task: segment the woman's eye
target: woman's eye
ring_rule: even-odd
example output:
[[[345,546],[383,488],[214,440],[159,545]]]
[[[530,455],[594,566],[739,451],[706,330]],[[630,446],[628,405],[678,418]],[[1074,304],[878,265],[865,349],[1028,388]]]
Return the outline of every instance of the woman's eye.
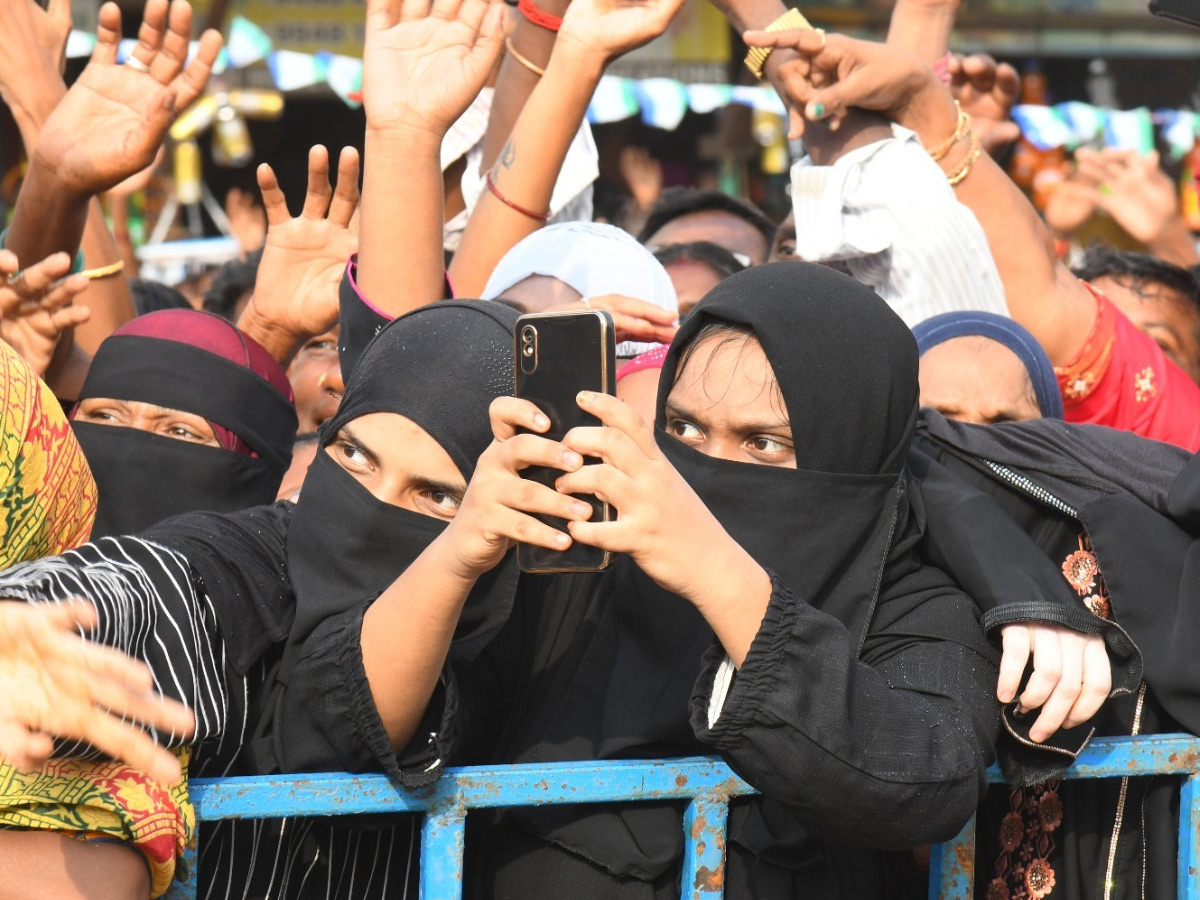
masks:
[[[447,492],[441,491],[431,491],[427,495],[431,503],[439,513],[451,516],[456,513],[461,503],[460,499]]]
[[[702,434],[699,428],[686,420],[674,419],[667,423],[668,430],[674,436],[682,440],[697,440],[702,438]]]
[[[781,456],[791,453],[793,448],[789,445],[779,440],[766,436],[757,436],[750,439],[749,443],[752,450],[760,454],[772,456]]]
[[[107,410],[94,410],[82,413],[82,418],[95,421],[116,421],[116,416]]]
[[[794,257],[796,252],[794,243],[784,242],[777,247],[777,255],[780,257]]]
[[[337,349],[336,344],[332,341],[325,340],[309,343],[305,348],[306,350],[313,351],[329,352]]]
[[[336,448],[339,455],[346,464],[352,468],[364,471],[370,470],[370,460],[361,448],[346,442],[337,442]]]

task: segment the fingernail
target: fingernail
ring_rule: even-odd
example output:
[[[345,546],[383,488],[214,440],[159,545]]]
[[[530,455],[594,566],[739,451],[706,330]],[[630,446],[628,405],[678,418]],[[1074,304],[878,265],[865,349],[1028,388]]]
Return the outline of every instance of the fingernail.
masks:
[[[582,391],[577,394],[577,399],[580,404],[587,404],[593,401],[593,393],[589,391]]]
[[[577,453],[569,450],[563,453],[563,462],[568,468],[575,469],[582,465],[583,461],[581,456]]]
[[[549,419],[544,415],[540,413],[534,415],[534,426],[542,430],[549,428],[550,424]]]
[[[568,546],[570,539],[567,535],[560,533],[556,533],[554,540],[555,544],[564,548]]]
[[[586,518],[590,516],[591,511],[591,507],[587,504],[583,502],[576,502],[573,507],[575,514],[581,518]]]

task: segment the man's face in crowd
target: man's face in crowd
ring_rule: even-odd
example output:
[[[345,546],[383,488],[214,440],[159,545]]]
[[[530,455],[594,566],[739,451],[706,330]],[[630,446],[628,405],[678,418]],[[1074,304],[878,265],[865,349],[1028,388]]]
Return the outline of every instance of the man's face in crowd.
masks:
[[[669,222],[652,235],[646,242],[647,247],[658,248],[684,243],[708,241],[745,258],[753,265],[765,263],[770,248],[766,239],[760,231],[747,221],[733,214],[717,210],[704,210],[679,217]]]
[[[397,414],[381,412],[364,415],[345,425],[325,450],[338,464],[382,502],[414,512],[445,520],[454,519],[466,490],[466,482],[448,453],[429,433],[408,418]]]
[[[1025,421],[1042,417],[1028,373],[1016,354],[998,342],[978,336],[965,336],[949,340],[930,349],[919,360],[920,405],[936,409],[948,418],[972,424],[987,425],[1007,421]]]
[[[794,212],[790,212],[779,226],[776,232],[768,261],[772,262],[792,260],[796,259],[796,233]]]
[[[1200,383],[1200,313],[1190,301],[1164,285],[1152,282],[1137,283],[1127,278],[1104,276],[1093,280],[1094,287],[1106,296],[1140,330],[1155,340],[1169,359],[1176,363],[1193,381]]]
[[[317,431],[321,424],[335,414],[340,403],[344,388],[337,347],[338,332],[336,328],[326,334],[314,337],[305,343],[297,354],[288,371],[289,379],[292,385],[299,422],[298,433],[305,434]]]
[[[676,291],[680,319],[686,315],[707,293],[722,281],[720,275],[703,262],[687,259],[680,259],[665,267]]]
[[[520,307],[525,313],[536,313],[573,303],[578,303],[582,298],[580,294],[564,282],[549,276],[533,275],[505,290],[498,298]]]

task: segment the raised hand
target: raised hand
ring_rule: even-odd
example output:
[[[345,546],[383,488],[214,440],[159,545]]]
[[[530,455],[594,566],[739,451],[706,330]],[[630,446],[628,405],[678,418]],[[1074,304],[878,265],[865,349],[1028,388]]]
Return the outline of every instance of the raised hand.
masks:
[[[51,0],[45,10],[33,0],[4,0],[0,5],[0,39],[6,50],[0,57],[0,99],[16,112],[31,112],[42,102],[56,103],[63,90],[61,75],[65,61],[66,44],[71,28],[70,0]],[[55,85],[59,90],[51,91],[48,85]]]
[[[87,742],[103,752],[131,764],[163,783],[176,783],[181,776],[180,765],[172,754],[155,743],[141,728],[122,719],[131,719],[164,732],[187,735],[194,729],[194,719],[185,706],[155,694],[149,668],[117,651],[80,638],[77,630],[94,628],[96,615],[92,605],[84,603],[35,607],[18,601],[0,600],[0,755],[17,768],[29,771],[45,763],[53,749],[53,737]]]
[[[99,11],[97,43],[89,65],[44,124],[36,150],[36,163],[54,174],[61,189],[82,197],[103,192],[151,165],[176,111],[188,105],[204,88],[221,45],[221,35],[209,29],[201,38],[195,58],[185,66],[193,14],[187,0],[148,0],[134,53],[122,66],[116,62],[122,19],[116,3],[106,2]]]
[[[19,269],[14,254],[0,251],[0,338],[12,346],[39,376],[45,376],[63,333],[89,320],[90,312],[86,307],[72,305],[73,298],[87,289],[88,279],[82,275],[66,277],[72,261],[65,253],[54,254],[10,279]]]
[[[484,0],[379,0],[367,0],[363,77],[363,100],[369,129],[406,128],[444,133],[472,103],[496,65],[503,45],[503,4],[492,4]]]
[[[349,227],[359,203],[359,161],[356,149],[344,148],[340,156],[336,192],[329,183],[329,152],[320,144],[310,149],[307,193],[301,215],[292,218],[271,166],[264,164],[258,168],[258,179],[268,220],[268,230],[252,296],[238,326],[261,342],[286,366],[304,339],[330,330],[338,320],[338,287],[349,259],[358,249],[358,237]]]
[[[951,90],[962,109],[972,117],[972,130],[985,151],[992,153],[1020,137],[1020,129],[1010,118],[1011,110],[1019,98],[1020,88],[1020,76],[1010,64],[999,64],[987,54],[967,56],[956,55],[951,58],[949,69],[951,76]]]
[[[1078,169],[1097,184],[1096,203],[1105,211],[1128,233],[1142,243],[1151,244],[1160,237],[1180,214],[1180,207],[1176,186],[1170,177],[1160,168],[1158,151],[1152,151],[1144,156],[1136,151],[1108,148],[1099,151],[1082,148],[1075,153]]]
[[[601,54],[605,63],[645,44],[664,33],[675,15],[682,6],[683,0],[573,0],[563,19],[555,48],[571,56]]]
[[[931,85],[942,88],[931,68],[919,57],[901,48],[824,33],[813,29],[792,29],[778,32],[748,31],[742,36],[749,47],[792,48],[803,58],[789,69],[785,100],[811,121],[827,121],[834,130],[852,107],[879,112],[894,120],[901,120],[909,105],[922,89]]]

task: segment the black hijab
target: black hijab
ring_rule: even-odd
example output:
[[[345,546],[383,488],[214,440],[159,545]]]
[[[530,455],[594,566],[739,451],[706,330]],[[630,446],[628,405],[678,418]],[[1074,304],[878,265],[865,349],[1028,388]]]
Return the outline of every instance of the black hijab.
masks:
[[[232,512],[272,502],[290,462],[298,422],[283,368],[226,321],[215,327],[212,316],[191,311],[171,310],[142,318],[103,342],[93,360],[79,399],[108,398],[144,402],[199,415],[237,436],[249,452],[199,445],[134,429],[76,421],[72,425],[97,483],[100,503],[91,539],[140,532],[169,517],[195,511]],[[226,356],[215,348],[226,346]],[[270,373],[278,388],[263,373]]]
[[[657,405],[656,439],[666,455],[734,539],[798,598],[842,622],[860,656],[868,649],[871,626],[913,617],[915,607],[929,603],[922,621],[931,637],[955,641],[955,633],[941,633],[935,598],[953,591],[949,578],[915,556],[922,529],[910,503],[905,457],[917,416],[917,347],[909,329],[873,291],[822,265],[788,262],[755,267],[723,281],[696,306],[676,336],[665,362]],[[659,588],[625,557],[608,574],[594,581],[590,598],[596,609],[595,635],[555,719],[535,721],[541,737],[517,753],[517,760],[679,756],[712,752],[696,739],[687,713],[705,653],[715,642],[710,627],[690,603]],[[696,338],[710,321],[746,327],[761,344],[775,373],[791,422],[799,468],[787,469],[714,459],[685,446],[663,430],[666,400]],[[682,850],[677,810],[627,807],[593,812],[543,809],[509,814],[526,829],[608,867],[614,874],[654,880],[676,863]],[[730,837],[756,854],[804,865],[807,831],[791,812],[775,803],[757,800],[734,808]],[[577,580],[569,590],[581,596]]]
[[[287,566],[298,603],[289,642],[292,653],[323,619],[374,599],[403,572],[446,526],[444,522],[379,501],[323,450],[345,425],[369,413],[388,412],[406,417],[430,434],[452,457],[465,481],[471,478],[478,458],[492,441],[488,408],[494,398],[511,393],[513,373],[513,331],[518,314],[507,306],[483,301],[440,301],[403,316],[384,328],[369,345],[350,380],[337,414],[322,426],[320,448],[307,476],[287,535]],[[515,566],[505,563],[479,582],[461,618],[455,652],[469,654],[506,618],[516,577]],[[285,653],[282,676],[285,680],[293,659]],[[498,594],[508,601],[482,602]]]

